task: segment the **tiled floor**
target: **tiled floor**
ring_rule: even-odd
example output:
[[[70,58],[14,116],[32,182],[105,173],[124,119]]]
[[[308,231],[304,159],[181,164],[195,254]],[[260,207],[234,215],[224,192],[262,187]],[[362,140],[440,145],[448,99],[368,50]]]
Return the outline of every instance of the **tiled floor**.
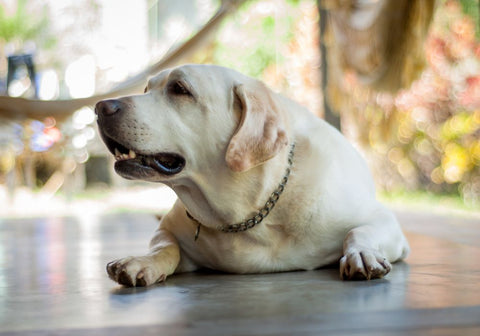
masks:
[[[400,212],[398,217],[408,233],[413,252],[406,262],[396,264],[386,279],[364,282],[341,282],[336,269],[261,275],[234,275],[205,273],[187,274],[170,277],[167,282],[147,289],[133,289],[121,288],[107,278],[104,268],[107,262],[118,257],[144,253],[151,235],[157,224],[153,217],[145,214],[118,214],[99,217],[85,212],[83,217],[23,219],[0,219],[0,335],[280,335],[480,335],[480,219]]]

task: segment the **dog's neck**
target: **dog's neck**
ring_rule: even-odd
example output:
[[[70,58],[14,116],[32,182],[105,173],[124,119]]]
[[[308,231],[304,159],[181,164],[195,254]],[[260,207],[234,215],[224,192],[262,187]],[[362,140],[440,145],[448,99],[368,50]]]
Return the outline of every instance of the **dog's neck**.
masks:
[[[173,186],[172,187],[184,204],[191,219],[200,225],[213,229],[229,232],[243,231],[256,225],[272,209],[286,185],[289,176],[293,158],[294,145],[288,146],[272,159],[261,165],[239,175],[228,170],[214,176],[200,174]],[[273,196],[273,206],[271,205],[272,191],[278,194]],[[232,178],[236,183],[231,184]]]

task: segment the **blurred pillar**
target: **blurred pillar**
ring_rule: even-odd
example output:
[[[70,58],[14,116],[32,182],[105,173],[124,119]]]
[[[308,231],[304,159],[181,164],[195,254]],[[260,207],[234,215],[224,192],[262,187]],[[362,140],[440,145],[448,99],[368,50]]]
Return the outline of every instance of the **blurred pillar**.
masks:
[[[111,170],[109,162],[109,158],[105,156],[91,156],[85,164],[86,184],[88,187],[101,186],[108,186],[112,185]]]
[[[333,110],[331,105],[329,101],[328,92],[329,83],[328,82],[328,61],[327,48],[325,40],[328,16],[328,11],[323,4],[325,0],[319,0],[317,1],[320,19],[319,21],[320,27],[320,39],[321,67],[321,74],[323,99],[324,119],[329,123],[336,128],[341,131],[341,119],[339,113]]]
[[[8,195],[8,200],[10,203],[9,205],[13,204],[14,200],[17,181],[17,177],[16,166],[15,164],[7,171],[6,176],[6,183]],[[14,159],[15,161],[15,156]]]
[[[34,190],[36,187],[36,171],[35,156],[31,151],[29,154],[25,155],[24,164],[24,170],[25,184],[30,190]]]

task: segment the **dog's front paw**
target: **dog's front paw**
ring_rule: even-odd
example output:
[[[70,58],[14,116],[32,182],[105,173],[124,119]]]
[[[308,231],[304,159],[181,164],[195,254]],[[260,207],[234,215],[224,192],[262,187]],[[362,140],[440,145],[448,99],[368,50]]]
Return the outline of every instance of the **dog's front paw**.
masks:
[[[354,249],[347,252],[340,260],[340,275],[343,280],[368,280],[377,278],[381,278],[390,272],[392,266],[389,261],[385,258],[377,251],[373,249]]]
[[[107,264],[107,272],[110,278],[120,284],[128,287],[143,286],[148,286],[158,282],[165,281],[166,275],[159,270],[151,256],[143,256],[141,257],[129,257],[113,261]]]

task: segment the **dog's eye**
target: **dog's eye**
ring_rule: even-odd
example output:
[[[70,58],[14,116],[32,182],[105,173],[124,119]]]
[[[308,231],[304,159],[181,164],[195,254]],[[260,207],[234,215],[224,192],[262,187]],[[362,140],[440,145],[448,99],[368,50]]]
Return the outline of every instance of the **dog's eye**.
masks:
[[[148,89],[148,87],[145,87],[144,92],[144,94],[147,93]]]
[[[190,91],[188,90],[182,82],[174,82],[170,85],[169,89],[170,93],[177,95],[191,95]]]

